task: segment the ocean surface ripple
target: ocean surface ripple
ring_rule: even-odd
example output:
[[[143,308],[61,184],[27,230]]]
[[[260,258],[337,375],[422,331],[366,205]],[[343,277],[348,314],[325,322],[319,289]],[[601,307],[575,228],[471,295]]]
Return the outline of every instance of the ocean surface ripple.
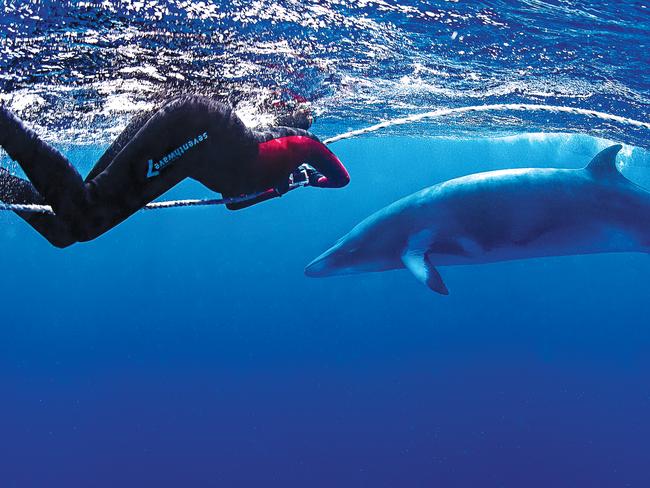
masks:
[[[54,1],[29,0],[1,2],[0,28],[7,34],[0,39],[0,97],[24,117],[48,133],[48,138],[66,142],[109,141],[135,111],[155,106],[171,96],[188,91],[209,94],[236,104],[241,115],[252,123],[266,122],[265,115],[280,102],[306,99],[313,105],[320,132],[327,135],[401,116],[441,108],[493,103],[539,103],[588,108],[644,121],[650,120],[650,87],[647,52],[650,47],[650,8],[642,2],[593,3],[584,0],[452,1],[327,0],[235,1],[150,0]],[[462,115],[393,129],[387,133],[406,135],[494,135],[541,131],[581,132],[647,147],[648,131],[562,114],[498,114]]]

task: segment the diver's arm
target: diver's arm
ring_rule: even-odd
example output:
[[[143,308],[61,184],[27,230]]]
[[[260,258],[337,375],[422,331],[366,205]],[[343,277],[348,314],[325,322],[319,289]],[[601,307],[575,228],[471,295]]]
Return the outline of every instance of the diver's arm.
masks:
[[[252,199],[234,203],[230,203],[226,204],[227,209],[232,210],[240,210],[271,199],[281,196],[279,192],[275,189],[269,189],[264,192],[260,195]]]
[[[296,185],[292,186],[288,180],[287,180],[286,184],[280,185],[279,187],[268,189],[261,194],[254,198],[240,202],[226,204],[226,207],[230,210],[239,210],[277,197],[281,197],[288,192],[294,190],[300,186]],[[312,170],[307,173],[307,178],[310,178],[312,174],[319,174]],[[301,186],[309,186],[309,179]]]

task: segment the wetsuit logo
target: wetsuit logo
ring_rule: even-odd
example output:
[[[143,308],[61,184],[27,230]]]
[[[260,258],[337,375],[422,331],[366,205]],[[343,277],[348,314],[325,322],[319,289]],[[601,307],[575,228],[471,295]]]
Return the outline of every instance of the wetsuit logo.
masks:
[[[202,142],[208,138],[208,133],[205,132],[188,141],[181,146],[165,156],[157,162],[151,159],[148,162],[148,168],[146,176],[148,178],[152,178],[159,175],[162,170],[177,160],[188,150]]]

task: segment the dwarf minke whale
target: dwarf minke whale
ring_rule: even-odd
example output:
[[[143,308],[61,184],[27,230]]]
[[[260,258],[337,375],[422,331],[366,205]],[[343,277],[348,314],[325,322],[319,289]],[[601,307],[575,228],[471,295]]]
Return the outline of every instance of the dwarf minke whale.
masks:
[[[438,184],[399,200],[362,221],[332,247],[309,264],[304,271],[307,276],[316,277],[407,268],[420,281],[438,293],[449,294],[436,266],[464,265],[540,257],[615,252],[650,252],[650,193],[624,177],[616,168],[616,156],[622,145],[613,145],[598,153],[586,167],[578,169],[531,168],[494,171],[469,175]]]

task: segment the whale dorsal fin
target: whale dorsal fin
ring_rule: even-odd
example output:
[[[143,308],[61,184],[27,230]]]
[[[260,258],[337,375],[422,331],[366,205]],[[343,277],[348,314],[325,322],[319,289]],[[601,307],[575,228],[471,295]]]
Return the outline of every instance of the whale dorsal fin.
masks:
[[[595,177],[600,178],[609,178],[614,177],[619,178],[624,176],[619,171],[616,164],[616,157],[623,145],[617,144],[608,147],[597,154],[590,162],[585,169]]]
[[[443,295],[448,295],[449,292],[440,275],[436,269],[428,260],[425,254],[409,251],[408,251],[402,255],[402,261],[406,268],[420,281],[432,290]]]

